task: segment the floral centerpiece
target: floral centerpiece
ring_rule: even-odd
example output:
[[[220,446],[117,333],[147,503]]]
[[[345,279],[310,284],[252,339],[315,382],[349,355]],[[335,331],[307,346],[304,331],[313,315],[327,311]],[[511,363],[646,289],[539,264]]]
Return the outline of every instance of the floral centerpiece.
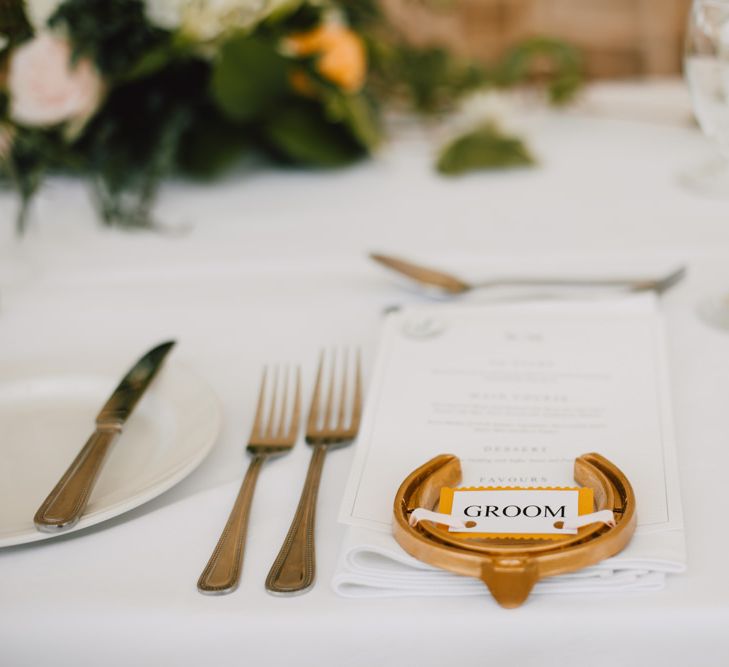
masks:
[[[171,172],[211,179],[251,150],[279,161],[323,167],[341,166],[371,152],[381,140],[380,110],[386,103],[405,104],[423,111],[441,110],[462,92],[486,85],[511,85],[530,76],[533,57],[551,57],[550,89],[554,100],[567,99],[579,81],[579,61],[573,49],[550,40],[533,40],[509,53],[497,67],[487,68],[457,61],[438,49],[415,50],[398,41],[371,0],[28,0],[24,2],[0,0],[0,29],[2,68],[0,79],[0,160],[20,195],[19,229],[25,225],[29,203],[48,170],[88,175],[101,218],[108,224],[147,226],[153,222],[152,206],[159,181]],[[531,157],[516,137],[502,137],[493,126],[483,127],[439,160],[441,170],[454,173],[474,167],[529,163]]]

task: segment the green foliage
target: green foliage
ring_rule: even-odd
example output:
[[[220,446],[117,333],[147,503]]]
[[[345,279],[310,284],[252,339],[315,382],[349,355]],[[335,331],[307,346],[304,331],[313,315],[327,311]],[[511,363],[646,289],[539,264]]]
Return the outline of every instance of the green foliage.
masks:
[[[281,28],[288,32],[302,32],[310,30],[319,25],[323,19],[324,7],[317,4],[310,4],[299,2],[295,2],[288,5],[284,5],[273,15],[265,22],[268,24],[282,23]]]
[[[170,38],[168,34],[151,26],[146,22],[143,2],[139,0],[65,0],[50,20],[51,25],[60,27],[67,31],[74,45],[76,53],[90,57],[104,75],[113,79],[123,77],[149,52],[157,49]]]
[[[0,2],[0,34],[7,37],[10,45],[12,46],[28,38],[32,32],[32,28],[28,21],[24,11],[23,3],[18,1],[10,2],[6,1]]]
[[[198,113],[186,131],[181,137],[177,153],[176,161],[180,170],[191,177],[204,180],[212,180],[240,159],[241,155],[251,149],[252,143],[250,128],[232,123],[220,115],[218,111],[210,106],[204,106]]]
[[[582,59],[578,50],[574,47],[560,40],[543,37],[537,37],[528,40],[510,49],[490,73],[490,78],[497,86],[510,87],[531,80],[544,79],[552,104],[565,104],[572,98],[582,84]]]
[[[123,81],[130,81],[135,79],[139,79],[154,75],[166,67],[172,64],[176,58],[185,58],[187,55],[177,48],[173,42],[169,41],[158,45],[141,55],[137,61],[119,78]]]
[[[473,61],[457,57],[442,48],[420,48],[401,43],[374,42],[371,49],[373,70],[385,92],[404,98],[406,105],[426,114],[445,111],[452,107],[458,99],[468,92],[489,86],[507,88],[530,83],[542,83],[546,88],[550,101],[556,105],[569,102],[582,84],[582,61],[578,50],[563,41],[542,37],[529,39],[511,49],[494,65],[489,67]]]
[[[432,113],[440,111],[452,105],[456,99],[465,93],[481,86],[486,82],[486,74],[483,68],[473,62],[457,58],[445,50],[438,48],[418,48],[403,44],[374,43],[371,48],[373,69],[381,87],[402,97],[407,105],[422,113]]]
[[[331,122],[342,123],[347,126],[356,140],[368,150],[373,150],[381,141],[381,130],[379,121],[372,102],[363,94],[347,94],[333,88],[324,93],[324,104],[326,116]]]
[[[100,112],[86,129],[76,147],[77,151],[84,157],[88,171],[96,176],[97,193],[105,222],[125,225],[142,226],[149,223],[149,212],[152,200],[161,179],[174,169],[181,139],[190,126],[204,100],[190,95],[190,91],[203,89],[209,76],[209,65],[203,61],[190,60],[180,62],[159,72],[153,76],[127,83],[116,88],[111,94]]]
[[[491,67],[456,57],[442,49],[408,47],[386,23],[375,0],[288,0],[255,27],[200,44],[189,35],[159,29],[146,21],[144,0],[63,0],[49,23],[71,39],[75,57],[89,56],[101,72],[109,94],[80,136],[71,138],[62,125],[51,128],[14,127],[15,141],[7,166],[22,200],[19,227],[24,224],[28,204],[47,170],[71,170],[90,174],[103,220],[109,224],[151,226],[151,206],[160,180],[177,170],[203,179],[215,177],[249,151],[256,150],[290,163],[328,167],[345,165],[375,149],[381,140],[380,107],[390,103],[423,113],[440,113],[453,108],[460,97],[471,90],[536,83],[544,85],[553,103],[566,103],[581,83],[580,53],[557,39],[533,38],[517,46]],[[334,10],[366,43],[369,63],[366,88],[352,94],[324,77],[317,67],[320,53],[301,58],[282,54],[281,43],[290,34],[315,29]],[[533,159],[519,138],[502,135],[494,125],[486,125],[455,140],[441,152],[437,167],[444,174],[460,174],[471,170],[532,165]],[[0,53],[0,67],[6,66],[5,57],[14,46],[32,35],[20,2],[0,6],[0,31],[9,37],[9,48]],[[290,78],[294,68],[306,74],[309,91],[294,90]],[[7,97],[0,92],[0,118],[7,120]]]
[[[250,121],[262,116],[275,107],[289,91],[286,59],[278,53],[275,42],[254,36],[240,35],[224,43],[214,65],[211,83],[211,91],[214,100],[222,112],[233,121],[242,122]]]
[[[323,167],[334,167],[348,164],[363,154],[363,148],[344,125],[330,122],[323,117],[320,108],[312,103],[300,103],[287,105],[271,116],[264,126],[264,132],[274,151],[288,161]]]
[[[5,166],[15,186],[20,198],[20,207],[16,222],[18,233],[22,234],[26,226],[29,203],[38,189],[46,172],[51,168],[67,167],[72,165],[73,161],[68,156],[68,149],[63,139],[58,131],[28,130],[18,133],[14,140],[11,153]]]
[[[382,20],[382,14],[377,0],[339,0],[338,4],[346,19],[348,25],[359,31],[366,31],[372,29],[377,30],[381,28]]]
[[[488,124],[459,137],[444,148],[438,159],[437,168],[440,173],[448,175],[457,175],[476,170],[530,166],[535,161],[520,138],[504,135],[494,125]]]

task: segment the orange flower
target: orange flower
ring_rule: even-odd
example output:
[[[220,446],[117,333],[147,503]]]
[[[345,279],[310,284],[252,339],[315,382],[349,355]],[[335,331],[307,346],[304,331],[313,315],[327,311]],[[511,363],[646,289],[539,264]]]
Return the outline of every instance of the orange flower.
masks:
[[[296,92],[305,97],[316,98],[318,92],[314,84],[310,75],[303,69],[297,69],[290,70],[289,75],[289,82],[291,86]]]
[[[357,92],[363,86],[366,75],[366,59],[365,48],[361,38],[354,32],[345,26],[335,23],[326,23],[308,32],[291,35],[287,40],[287,45],[296,56],[306,56],[319,54],[316,64],[319,73],[348,92]]]

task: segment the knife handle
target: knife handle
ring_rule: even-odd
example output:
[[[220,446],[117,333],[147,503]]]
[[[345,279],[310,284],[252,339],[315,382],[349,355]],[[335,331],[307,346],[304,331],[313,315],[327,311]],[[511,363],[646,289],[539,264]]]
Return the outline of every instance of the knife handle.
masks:
[[[287,535],[266,579],[265,586],[268,592],[277,595],[288,595],[302,593],[314,584],[316,573],[314,536],[317,498],[326,451],[326,445],[318,444],[314,447],[301,497],[293,520]]]
[[[121,431],[121,425],[98,426],[59,481],[39,508],[34,517],[35,526],[39,531],[53,533],[61,532],[74,526],[79,520],[88,502],[90,495],[109,449]]]

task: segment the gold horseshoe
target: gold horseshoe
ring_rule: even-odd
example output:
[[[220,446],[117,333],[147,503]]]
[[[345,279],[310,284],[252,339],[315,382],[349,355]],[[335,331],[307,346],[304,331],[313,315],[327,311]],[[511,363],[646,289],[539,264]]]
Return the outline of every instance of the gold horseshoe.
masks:
[[[500,605],[509,608],[520,606],[528,597],[535,583],[542,578],[574,571],[597,563],[621,551],[631,539],[636,527],[635,495],[629,481],[619,468],[599,454],[591,453],[576,458],[574,466],[574,479],[579,485],[593,488],[596,511],[607,509],[614,511],[616,525],[612,528],[602,524],[594,524],[578,529],[578,533],[557,541],[472,538],[465,539],[450,533],[440,525],[429,521],[421,521],[414,527],[409,524],[409,513],[420,507],[434,509],[438,504],[441,488],[458,486],[462,477],[460,459],[450,454],[437,456],[411,473],[402,483],[395,497],[393,531],[394,537],[404,550],[417,559],[437,567],[482,580]]]

